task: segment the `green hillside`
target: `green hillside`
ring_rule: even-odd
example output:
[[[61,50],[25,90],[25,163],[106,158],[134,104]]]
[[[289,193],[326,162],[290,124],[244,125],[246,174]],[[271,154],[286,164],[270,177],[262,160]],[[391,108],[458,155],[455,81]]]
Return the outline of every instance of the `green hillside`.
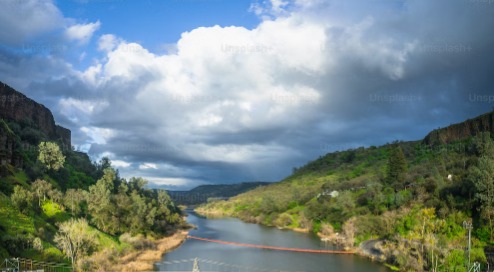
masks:
[[[360,148],[327,154],[303,166],[281,182],[256,189],[224,201],[210,203],[197,209],[201,213],[234,216],[246,221],[284,228],[312,231],[348,248],[360,248],[364,255],[366,250],[364,241],[379,239],[379,258],[383,258],[386,262],[405,271],[430,271],[437,268],[443,271],[464,271],[467,260],[464,250],[466,246],[466,231],[463,227],[463,221],[473,222],[473,242],[471,254],[472,262],[477,261],[485,265],[487,260],[482,248],[494,242],[494,142],[490,132],[483,132],[473,125],[475,119],[458,125],[460,129],[474,127],[473,133],[465,133],[455,139],[449,137],[447,143],[423,141],[407,142],[397,142],[378,147]],[[451,129],[434,131],[435,138],[440,138],[443,130],[452,135]]]

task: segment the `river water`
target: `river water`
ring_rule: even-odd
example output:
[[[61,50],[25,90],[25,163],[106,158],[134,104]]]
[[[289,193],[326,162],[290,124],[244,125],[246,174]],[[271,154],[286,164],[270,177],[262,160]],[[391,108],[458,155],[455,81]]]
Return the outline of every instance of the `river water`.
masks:
[[[341,272],[345,271],[364,272],[383,272],[388,270],[382,265],[354,255],[346,255],[288,252],[254,248],[241,247],[188,239],[177,249],[164,255],[162,262],[156,263],[155,268],[160,271],[192,271],[194,264],[194,258],[198,259],[197,263],[201,272],[206,271],[291,271],[329,272],[336,271]],[[190,231],[189,235],[226,241],[284,247],[311,249],[338,249],[321,241],[318,236],[247,223],[234,218],[209,219],[201,216],[192,211],[188,211],[187,221],[198,228]]]

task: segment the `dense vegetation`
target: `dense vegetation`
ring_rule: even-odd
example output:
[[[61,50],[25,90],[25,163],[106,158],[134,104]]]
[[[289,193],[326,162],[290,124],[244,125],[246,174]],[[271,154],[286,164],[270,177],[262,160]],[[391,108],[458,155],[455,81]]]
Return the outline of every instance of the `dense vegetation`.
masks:
[[[100,264],[89,261],[86,257],[105,251],[114,258],[135,248],[142,248],[142,244],[171,233],[183,223],[179,209],[175,206],[166,192],[162,190],[151,190],[146,188],[146,181],[141,178],[122,179],[117,171],[111,167],[111,163],[106,157],[97,163],[92,163],[86,154],[65,148],[61,143],[49,142],[48,137],[29,121],[20,123],[0,120],[0,137],[11,140],[15,157],[19,158],[15,166],[4,161],[0,167],[0,257],[21,257],[47,261],[70,262],[82,269],[93,270],[100,268]]]
[[[397,142],[379,147],[360,148],[328,154],[302,167],[281,182],[256,189],[228,200],[210,203],[197,209],[200,213],[212,213],[235,216],[247,221],[285,228],[309,230],[325,236],[347,247],[357,247],[367,240],[378,239],[381,256],[387,262],[403,270],[414,271],[466,271],[468,259],[465,251],[467,239],[463,221],[473,223],[471,260],[486,264],[486,258],[482,248],[493,243],[494,201],[494,143],[491,135],[487,132],[446,144],[427,145],[422,142]]]

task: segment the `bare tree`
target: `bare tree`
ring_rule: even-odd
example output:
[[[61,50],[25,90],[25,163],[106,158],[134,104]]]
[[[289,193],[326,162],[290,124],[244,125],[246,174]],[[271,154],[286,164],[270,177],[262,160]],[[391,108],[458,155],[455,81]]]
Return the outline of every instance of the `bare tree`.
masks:
[[[71,219],[71,220],[61,223],[59,230],[55,236],[54,240],[59,247],[64,253],[71,261],[74,266],[80,258],[85,256],[90,253],[96,244],[96,236],[90,230],[87,221],[84,219]]]

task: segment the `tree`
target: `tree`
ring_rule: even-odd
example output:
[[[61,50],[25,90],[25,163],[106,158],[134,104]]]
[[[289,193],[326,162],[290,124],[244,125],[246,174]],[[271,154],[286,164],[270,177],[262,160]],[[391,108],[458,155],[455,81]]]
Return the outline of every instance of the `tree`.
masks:
[[[388,167],[387,180],[388,184],[400,185],[404,183],[407,170],[407,163],[405,157],[401,148],[399,145],[395,145],[390,151],[390,155],[388,159]]]
[[[345,191],[341,193],[335,198],[335,202],[332,208],[340,211],[342,215],[346,217],[350,217],[355,208],[356,204],[351,192],[349,191]]]
[[[38,147],[39,147],[39,152],[38,159],[48,170],[52,169],[56,171],[63,167],[65,161],[65,157],[62,153],[59,147],[56,143],[50,142],[41,142]]]
[[[62,202],[64,196],[62,192],[61,191],[57,189],[54,189],[49,192],[49,196],[52,201],[58,204],[63,204],[63,200]]]
[[[154,221],[155,210],[151,209],[148,206],[145,198],[140,196],[136,190],[131,192],[130,198],[132,202],[132,208],[128,218],[128,222],[130,229],[132,233],[136,233],[141,232],[148,229],[149,227],[153,225]]]
[[[51,193],[52,189],[53,191],[53,186],[49,183],[44,180],[37,179],[32,185],[31,188],[35,195],[38,200],[38,206],[41,207],[41,199],[46,200],[46,196]]]
[[[480,209],[482,218],[487,221],[489,229],[491,241],[494,237],[494,170],[494,161],[486,156],[482,156],[479,160],[477,166],[470,167],[470,173],[469,177],[475,186],[476,190],[476,197],[480,203]]]
[[[166,228],[166,224],[176,224],[180,222],[180,211],[174,204],[167,192],[163,190],[159,190],[157,194],[157,217],[154,223],[158,223],[158,226],[163,229]]]
[[[131,177],[129,181],[127,186],[132,190],[135,190],[140,191],[144,190],[147,184],[147,180],[144,179],[140,177]]]
[[[82,211],[82,204],[86,199],[86,193],[88,192],[80,189],[68,189],[65,194],[63,200],[65,208],[66,207],[70,210],[73,216],[75,216],[79,215]]]
[[[489,132],[482,132],[473,138],[473,147],[477,156],[493,156],[494,146],[494,140],[493,142]]]
[[[89,187],[89,195],[91,196],[88,200],[88,210],[92,217],[92,222],[100,229],[107,232],[110,228],[111,221],[108,220],[111,214],[111,210],[114,209],[111,200],[111,193],[114,187],[113,181],[115,177],[115,171],[111,168],[107,168],[103,170],[104,174],[102,178],[98,180],[96,184]]]
[[[96,245],[96,238],[95,234],[90,231],[87,221],[84,219],[71,219],[67,221],[60,224],[59,230],[55,236],[54,241],[63,252],[71,261],[74,266],[80,258],[85,256],[91,252]]]
[[[102,171],[108,168],[111,168],[111,162],[109,158],[107,157],[103,157],[99,162],[99,164],[97,166],[100,171]]]
[[[33,248],[38,251],[42,252],[44,247],[43,246],[41,238],[37,237],[35,239],[34,237],[33,244]]]
[[[480,157],[476,165],[471,167],[470,166],[468,178],[474,185],[476,192],[475,197],[480,203],[480,207],[481,217],[487,222],[490,234],[490,239],[494,240],[494,143],[489,132],[483,132],[473,138],[473,145],[476,154]]]
[[[28,214],[32,209],[34,197],[32,192],[29,191],[18,185],[14,187],[14,191],[11,196],[11,200],[13,205],[19,209],[23,214]]]
[[[371,182],[367,187],[367,193],[364,195],[365,199],[365,205],[376,215],[385,210],[386,199],[384,194],[383,193],[383,186],[379,183]]]

